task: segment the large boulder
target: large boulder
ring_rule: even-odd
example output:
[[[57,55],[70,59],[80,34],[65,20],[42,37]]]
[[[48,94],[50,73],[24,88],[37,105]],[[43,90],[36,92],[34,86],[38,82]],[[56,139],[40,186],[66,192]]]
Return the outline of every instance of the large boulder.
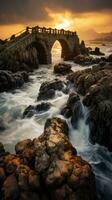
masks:
[[[60,200],[66,199],[66,198],[71,200],[74,199],[78,200],[79,199],[84,199],[82,200],[91,199],[96,199],[95,189],[94,182],[94,178],[90,165],[79,157],[77,155],[76,151],[72,146],[68,139],[67,135],[68,135],[67,125],[65,121],[61,119],[57,118],[52,118],[54,119],[48,119],[45,125],[44,134],[37,139],[35,141],[36,156],[35,165],[35,169],[37,173],[41,174],[41,177],[47,191],[49,191],[49,197],[51,200],[53,199],[57,200],[58,199],[62,199]]]
[[[38,100],[46,100],[54,98],[55,94],[56,89],[57,90],[60,91],[64,91],[65,86],[63,82],[61,80],[55,79],[55,80],[47,82],[42,83],[42,85],[40,87],[39,93],[37,99]]]
[[[0,198],[5,200],[9,199],[16,200],[26,200],[30,199],[35,200],[39,200],[43,199],[48,200],[63,200],[67,199],[72,200],[74,199],[79,200],[96,200],[95,178],[90,165],[85,161],[81,157],[77,156],[77,152],[76,150],[69,141],[69,133],[68,126],[65,120],[58,118],[54,118],[52,119],[48,119],[45,125],[44,132],[39,138],[33,140],[26,140],[19,142],[16,146],[16,154],[12,154],[8,153],[0,155]],[[3,149],[3,146],[0,148]],[[33,160],[33,162],[30,161]]]
[[[94,64],[98,64],[100,62],[100,58],[93,58],[92,56],[84,55],[79,55],[75,57],[74,58],[74,63],[84,66],[88,66]]]
[[[54,73],[60,75],[67,75],[72,72],[71,68],[72,68],[70,64],[60,63],[58,65],[57,63],[54,67]]]
[[[8,91],[14,89],[15,89],[22,86],[24,83],[28,81],[28,73],[26,72],[21,72],[13,73],[9,71],[6,71],[0,70],[0,92]]]

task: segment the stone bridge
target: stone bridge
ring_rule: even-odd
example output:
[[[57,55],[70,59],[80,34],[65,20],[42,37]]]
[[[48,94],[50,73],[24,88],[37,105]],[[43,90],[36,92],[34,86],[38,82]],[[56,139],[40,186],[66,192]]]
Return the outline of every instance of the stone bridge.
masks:
[[[13,35],[9,38],[5,44],[1,46],[0,51],[0,58],[3,57],[9,57],[7,58],[13,57],[13,60],[16,56],[16,60],[23,60],[30,59],[30,60],[33,58],[37,64],[37,61],[34,59],[38,59],[39,64],[49,64],[52,62],[52,58],[51,51],[55,41],[59,41],[60,44],[62,48],[62,52],[61,54],[63,59],[66,60],[70,60],[73,56],[74,55],[78,53],[79,49],[79,39],[76,33],[77,32],[66,31],[63,29],[60,30],[48,28],[43,27],[43,29],[37,26],[32,28],[28,27],[23,31],[15,35]],[[29,58],[32,57],[31,59]]]

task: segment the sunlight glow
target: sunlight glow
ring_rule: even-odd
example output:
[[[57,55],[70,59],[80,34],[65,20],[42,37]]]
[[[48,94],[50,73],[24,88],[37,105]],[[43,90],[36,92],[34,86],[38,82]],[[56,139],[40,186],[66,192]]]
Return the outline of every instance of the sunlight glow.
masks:
[[[59,29],[68,29],[70,27],[70,23],[71,24],[69,19],[64,19],[63,17],[62,23],[58,24],[56,24],[56,28]]]
[[[60,45],[59,41],[56,41],[53,46],[52,49],[51,54],[52,52],[52,63],[55,64],[61,62],[62,58],[61,60],[61,54],[62,50],[61,43]]]

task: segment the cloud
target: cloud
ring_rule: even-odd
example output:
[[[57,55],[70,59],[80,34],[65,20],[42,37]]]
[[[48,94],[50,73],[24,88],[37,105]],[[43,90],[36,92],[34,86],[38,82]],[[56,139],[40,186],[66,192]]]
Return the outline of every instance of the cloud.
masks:
[[[58,12],[63,11],[61,12],[68,11],[74,13],[82,13],[107,10],[112,10],[112,0],[66,0],[0,0],[0,24],[9,24],[26,23],[42,21],[46,21],[50,20],[50,17],[47,12],[47,8],[51,9],[53,11]]]
[[[49,17],[45,9],[44,2],[43,0],[0,0],[0,24],[10,24],[25,23],[35,21],[40,21],[44,19],[48,20],[49,18]]]

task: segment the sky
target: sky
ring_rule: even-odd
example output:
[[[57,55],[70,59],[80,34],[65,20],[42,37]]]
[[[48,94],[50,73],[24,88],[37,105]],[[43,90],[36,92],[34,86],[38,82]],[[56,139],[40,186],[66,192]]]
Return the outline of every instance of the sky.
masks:
[[[63,28],[67,30],[71,30],[76,31],[80,34],[87,33],[88,38],[90,34],[94,34],[97,32],[99,33],[104,32],[108,32],[112,31],[112,0],[0,0],[0,38],[5,39],[3,38],[8,38],[10,35],[18,32],[22,30],[27,26],[36,26],[36,25],[56,28],[60,29]]]

